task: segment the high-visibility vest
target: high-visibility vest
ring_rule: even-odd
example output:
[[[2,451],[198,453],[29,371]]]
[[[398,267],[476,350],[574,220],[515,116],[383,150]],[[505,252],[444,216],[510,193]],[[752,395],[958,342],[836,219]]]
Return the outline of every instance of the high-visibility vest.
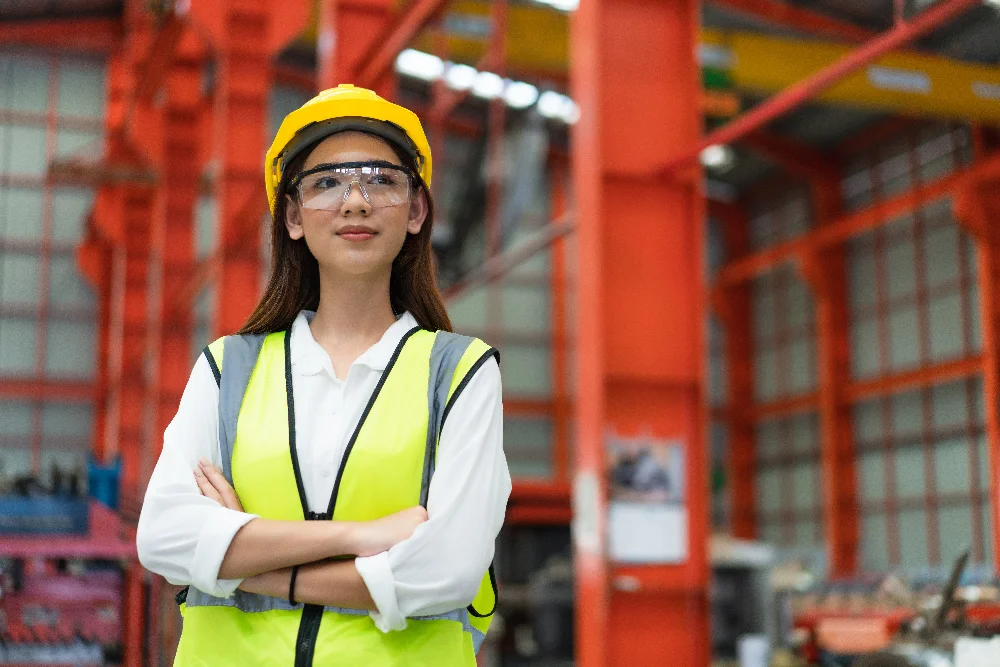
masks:
[[[308,511],[296,454],[289,331],[260,335],[229,336],[214,342],[204,350],[219,384],[219,429],[224,473],[236,491],[246,511],[268,519],[362,521],[376,519],[426,502],[441,428],[453,404],[480,366],[498,353],[478,339],[415,328],[404,336],[387,365],[346,448],[326,513],[318,514]],[[471,606],[439,615],[409,618],[405,630],[382,633],[364,610],[292,604],[288,600],[238,591],[230,598],[217,598],[190,587],[182,604],[183,628],[174,664],[178,666],[271,665],[286,667],[382,667],[397,666],[473,667],[496,605],[496,584],[491,565]]]

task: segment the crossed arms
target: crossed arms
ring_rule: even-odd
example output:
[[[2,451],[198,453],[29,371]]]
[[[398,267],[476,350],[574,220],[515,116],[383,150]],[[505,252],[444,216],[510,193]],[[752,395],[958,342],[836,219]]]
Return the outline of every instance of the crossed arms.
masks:
[[[292,566],[300,565],[295,584],[295,601],[375,611],[376,606],[353,560],[329,560],[341,556],[370,556],[387,550],[410,536],[416,527],[427,519],[426,510],[418,506],[377,520],[364,522],[324,521],[282,521],[257,518],[244,525],[233,538],[220,566],[219,577],[225,579],[243,579],[240,590],[283,598],[289,597]],[[218,469],[203,459],[193,473],[202,495],[231,510],[244,512],[238,496]]]

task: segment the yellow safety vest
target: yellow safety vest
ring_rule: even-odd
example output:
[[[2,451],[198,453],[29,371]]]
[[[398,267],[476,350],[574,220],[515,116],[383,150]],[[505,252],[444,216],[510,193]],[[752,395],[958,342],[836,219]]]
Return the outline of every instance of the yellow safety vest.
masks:
[[[426,502],[440,432],[451,406],[480,366],[498,353],[480,340],[444,332],[432,332],[415,328],[405,335],[392,356],[346,448],[326,514],[308,512],[296,455],[289,332],[225,337],[207,347],[205,353],[220,385],[219,422],[223,469],[247,512],[269,519],[363,521],[376,519]],[[398,666],[473,667],[496,605],[496,584],[491,565],[471,606],[443,614],[408,619],[406,630],[384,633],[377,629],[366,611],[313,605],[291,605],[287,600],[238,591],[231,599],[216,598],[191,587],[182,606],[183,628],[174,664],[178,666],[271,665],[286,667],[381,667]]]

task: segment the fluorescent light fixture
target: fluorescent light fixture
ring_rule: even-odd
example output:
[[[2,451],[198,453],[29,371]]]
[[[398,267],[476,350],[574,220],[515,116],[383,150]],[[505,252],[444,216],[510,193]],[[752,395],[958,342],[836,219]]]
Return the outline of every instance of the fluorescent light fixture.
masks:
[[[732,69],[734,57],[731,49],[722,45],[710,44],[701,44],[698,49],[698,56],[699,64],[705,67],[709,67],[726,70]]]
[[[996,100],[1000,100],[1000,85],[993,83],[975,81],[972,85],[973,94],[978,98],[996,101]]]
[[[1000,0],[985,0],[985,3],[992,6],[1000,8]]]
[[[732,148],[726,145],[717,144],[706,147],[700,154],[700,161],[703,166],[712,170],[722,172],[732,168],[735,162],[735,154]]]
[[[580,112],[578,105],[570,98],[554,91],[546,91],[538,98],[538,110],[541,115],[547,118],[560,120],[568,124],[573,124],[579,120]]]
[[[509,83],[504,92],[504,98],[506,103],[510,106],[516,109],[523,109],[529,107],[536,102],[539,96],[538,90],[535,86],[525,82],[515,81]]]
[[[554,91],[545,91],[540,96],[538,100],[538,110],[541,115],[547,118],[556,118],[560,116],[563,108],[562,95]]]
[[[504,92],[504,80],[498,75],[492,72],[479,72],[472,87],[472,94],[483,99],[493,99],[501,96]]]
[[[577,9],[579,5],[579,0],[537,0],[538,3],[546,5],[562,11],[572,11]]]
[[[875,88],[912,93],[927,94],[931,93],[931,81],[929,76],[924,72],[916,70],[907,70],[882,66],[870,66],[867,70],[867,77],[869,81]]]
[[[399,73],[428,81],[432,81],[441,77],[444,71],[444,64],[441,59],[434,55],[411,49],[406,49],[399,54],[396,61],[396,69]]]
[[[476,69],[467,65],[454,63],[449,65],[444,75],[445,84],[454,90],[463,91],[472,88],[476,80],[478,73]]]
[[[578,106],[571,98],[564,96],[563,104],[563,108],[561,116],[562,120],[568,124],[574,124],[580,119],[580,111]]]

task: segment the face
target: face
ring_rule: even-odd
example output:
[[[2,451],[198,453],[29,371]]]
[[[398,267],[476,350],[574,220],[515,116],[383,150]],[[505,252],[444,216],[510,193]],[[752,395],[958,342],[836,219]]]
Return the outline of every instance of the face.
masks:
[[[364,197],[358,185],[354,182],[346,200],[335,210],[302,209],[297,196],[288,195],[286,225],[289,236],[295,240],[303,238],[321,269],[352,276],[366,276],[389,272],[408,234],[418,234],[424,223],[428,208],[423,188],[411,187],[410,202],[374,209]],[[305,161],[303,172],[321,164],[335,164],[351,162],[383,161],[400,164],[398,156],[386,142],[374,136],[359,132],[341,132],[328,137],[315,148]]]

